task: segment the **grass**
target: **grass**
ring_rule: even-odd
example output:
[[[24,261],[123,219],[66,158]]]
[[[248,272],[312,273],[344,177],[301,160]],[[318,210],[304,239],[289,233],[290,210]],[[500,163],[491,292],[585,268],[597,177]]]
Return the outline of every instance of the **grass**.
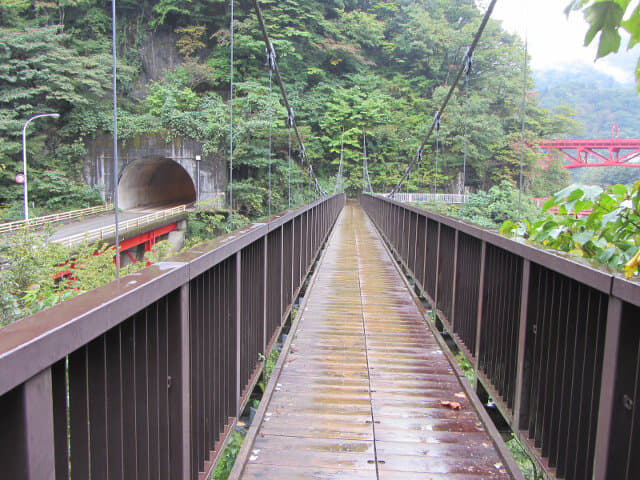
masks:
[[[221,455],[221,457],[215,469],[210,478],[210,480],[227,480],[235,462],[238,453],[241,447],[246,434],[236,430],[231,433],[231,437]]]
[[[475,380],[474,369],[471,363],[466,357],[461,350],[456,350],[454,354],[456,361],[462,370],[470,384],[473,385]]]
[[[516,463],[527,480],[537,480],[544,479],[544,475],[539,471],[536,462],[532,460],[518,439],[515,436],[504,443],[510,451]]]

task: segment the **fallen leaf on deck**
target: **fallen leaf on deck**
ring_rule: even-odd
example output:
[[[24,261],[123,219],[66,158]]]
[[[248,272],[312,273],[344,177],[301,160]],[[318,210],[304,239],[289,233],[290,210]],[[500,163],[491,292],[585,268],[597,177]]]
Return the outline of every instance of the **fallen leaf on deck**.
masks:
[[[451,401],[440,400],[440,405],[447,407],[453,410],[459,410],[462,408],[461,407],[460,403]]]

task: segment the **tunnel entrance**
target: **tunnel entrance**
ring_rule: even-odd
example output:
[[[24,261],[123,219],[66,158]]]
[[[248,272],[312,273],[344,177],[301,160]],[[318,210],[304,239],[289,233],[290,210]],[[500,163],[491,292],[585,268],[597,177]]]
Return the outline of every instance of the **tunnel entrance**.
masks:
[[[196,189],[190,176],[183,167],[171,159],[154,157],[137,160],[127,166],[121,176],[118,186],[119,206],[124,210],[138,207],[168,205],[191,203],[196,201]]]

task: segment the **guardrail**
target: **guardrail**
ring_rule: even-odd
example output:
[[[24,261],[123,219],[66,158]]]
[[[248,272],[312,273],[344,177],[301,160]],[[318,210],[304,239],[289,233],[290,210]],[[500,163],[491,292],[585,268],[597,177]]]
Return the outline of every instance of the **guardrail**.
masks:
[[[398,192],[394,194],[394,200],[405,203],[420,202],[425,202],[434,203],[434,202],[450,204],[459,204],[468,202],[469,198],[469,194],[442,194],[420,193],[408,193]],[[391,194],[381,194],[387,198]]]
[[[0,471],[5,479],[127,479],[131,478],[182,479],[206,478],[254,385],[263,366],[260,353],[267,356],[312,265],[345,202],[345,195],[336,195],[273,218],[269,223],[256,224],[199,246],[191,250],[0,329]]]
[[[186,205],[181,205],[176,207],[126,221],[119,222],[119,234],[125,234],[132,230],[143,227],[161,220],[165,220],[177,215],[185,211],[187,207]],[[90,243],[101,241],[105,239],[110,239],[115,237],[115,224],[107,226],[55,240],[56,242],[64,244],[67,246],[72,246],[83,242]]]
[[[28,220],[24,220],[5,223],[0,224],[0,233],[6,233],[29,227],[40,227],[48,224],[55,223],[104,212],[113,209],[113,204],[110,203],[93,207],[37,217]]]
[[[473,364],[478,382],[491,397],[512,428],[532,453],[540,459],[548,475],[569,480],[640,479],[640,456],[638,452],[640,433],[640,284],[578,262],[448,217],[435,214],[378,196],[362,195],[361,200],[363,207],[430,302],[436,317],[433,323],[448,332]]]

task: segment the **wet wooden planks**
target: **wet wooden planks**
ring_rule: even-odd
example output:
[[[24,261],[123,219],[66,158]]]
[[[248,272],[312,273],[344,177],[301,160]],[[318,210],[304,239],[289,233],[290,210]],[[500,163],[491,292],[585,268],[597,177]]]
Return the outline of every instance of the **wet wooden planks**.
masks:
[[[371,224],[357,205],[347,205],[339,219],[318,272],[296,332],[242,474],[243,479],[434,479],[511,478],[477,414],[466,397],[453,369],[431,333]],[[452,410],[440,405],[442,399],[461,403],[461,410]]]

